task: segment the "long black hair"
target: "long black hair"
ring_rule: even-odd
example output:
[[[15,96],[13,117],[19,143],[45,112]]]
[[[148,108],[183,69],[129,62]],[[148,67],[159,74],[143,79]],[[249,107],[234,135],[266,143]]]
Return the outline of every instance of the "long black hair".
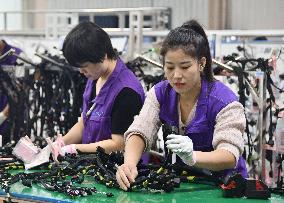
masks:
[[[106,54],[108,59],[116,59],[117,57],[116,53],[113,48],[111,41],[108,34],[100,27],[94,23],[87,21],[80,23],[71,30],[67,35],[64,41],[62,50],[64,56],[70,65],[79,67],[82,63],[87,62],[98,63],[102,62]]]
[[[212,62],[208,40],[204,30],[200,24],[195,20],[191,20],[186,22],[181,26],[171,30],[167,36],[164,40],[161,48],[160,53],[162,57],[163,65],[164,63],[164,58],[166,54],[169,50],[176,49],[183,49],[184,53],[189,55],[194,58],[198,58],[198,62],[202,57],[206,57],[206,63],[202,74],[206,80],[211,82],[214,80],[211,66]]]

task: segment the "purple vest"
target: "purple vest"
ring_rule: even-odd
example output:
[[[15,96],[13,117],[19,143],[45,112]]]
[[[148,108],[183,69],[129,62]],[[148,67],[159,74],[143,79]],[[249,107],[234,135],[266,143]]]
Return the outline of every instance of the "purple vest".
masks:
[[[1,60],[0,63],[0,69],[2,65],[15,65],[17,58],[16,56],[12,55],[5,57],[5,59]],[[12,46],[8,44],[4,41],[5,42],[5,46],[3,50],[3,54],[10,50],[11,48],[15,49],[15,52],[18,56],[22,51],[22,50],[16,47]],[[0,112],[4,109],[8,102],[7,96],[3,94],[1,94],[0,97]],[[0,135],[4,135],[8,127],[8,123],[7,120],[3,122],[0,127]]]
[[[214,150],[212,144],[215,122],[217,114],[225,107],[230,103],[237,100],[236,95],[226,86],[222,82],[217,81],[210,83],[204,79],[202,79],[201,90],[197,103],[195,115],[192,121],[188,125],[185,130],[186,135],[192,139],[194,150],[199,151],[208,152]],[[159,83],[155,86],[155,91],[158,101],[160,105],[160,112],[159,116],[161,121],[170,125],[178,127],[179,126],[178,107],[178,95],[175,91],[171,86],[167,80]],[[235,169],[229,170],[224,170],[222,174],[226,175],[233,172],[240,172],[245,179],[248,176],[244,159],[241,156]]]
[[[116,97],[123,88],[127,87],[132,89],[140,95],[142,102],[144,102],[144,91],[139,81],[135,76],[126,66],[119,58],[116,65],[114,70],[105,83],[101,89],[98,95],[93,100],[89,100],[92,93],[93,85],[96,82],[92,80],[88,80],[85,89],[83,96],[83,117],[84,127],[82,139],[83,144],[93,143],[111,138],[111,114],[113,105]],[[95,107],[92,111],[88,118],[86,114],[88,112],[93,103],[95,103]]]

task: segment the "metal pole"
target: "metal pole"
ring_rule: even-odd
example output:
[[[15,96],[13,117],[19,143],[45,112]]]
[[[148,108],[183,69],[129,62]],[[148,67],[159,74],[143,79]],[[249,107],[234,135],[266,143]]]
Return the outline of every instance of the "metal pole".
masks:
[[[5,13],[7,12],[3,13],[4,27],[4,31],[8,30],[7,29],[7,13]]]

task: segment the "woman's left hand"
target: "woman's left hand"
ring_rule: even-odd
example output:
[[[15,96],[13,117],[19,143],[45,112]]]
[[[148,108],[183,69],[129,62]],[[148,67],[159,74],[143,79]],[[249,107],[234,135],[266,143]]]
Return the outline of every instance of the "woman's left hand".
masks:
[[[185,163],[188,165],[193,166],[196,162],[195,152],[193,150],[193,144],[191,139],[187,136],[172,134],[171,134],[167,136],[167,140],[166,142],[167,148],[178,155],[183,161]]]

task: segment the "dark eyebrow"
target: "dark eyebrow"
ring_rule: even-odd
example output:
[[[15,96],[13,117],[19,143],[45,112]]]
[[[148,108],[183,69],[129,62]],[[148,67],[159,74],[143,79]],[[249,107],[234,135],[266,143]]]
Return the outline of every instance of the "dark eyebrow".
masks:
[[[192,61],[184,61],[180,63],[181,65],[188,64],[192,64]],[[170,61],[165,61],[165,63],[172,64],[174,63]]]
[[[190,63],[191,65],[192,61],[184,61],[179,64],[186,64]]]

